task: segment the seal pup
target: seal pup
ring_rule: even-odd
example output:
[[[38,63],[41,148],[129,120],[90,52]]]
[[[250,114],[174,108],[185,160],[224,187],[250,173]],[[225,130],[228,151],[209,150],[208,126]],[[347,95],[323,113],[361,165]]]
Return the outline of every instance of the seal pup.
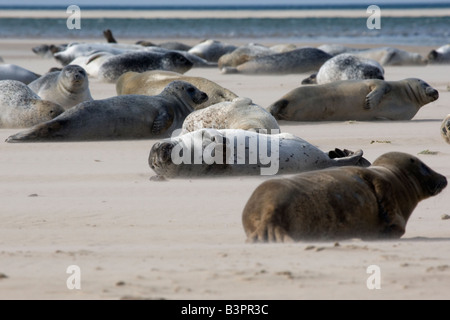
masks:
[[[235,50],[237,46],[227,43],[211,39],[208,39],[194,46],[188,50],[188,54],[189,53],[196,55],[208,61],[213,62],[218,62],[219,58],[223,55]]]
[[[61,71],[57,71],[48,73],[35,80],[28,85],[35,93],[45,100],[51,101],[60,105],[64,108],[68,109],[80,103],[93,100],[90,92],[88,76],[85,70],[81,67],[77,65],[69,65],[64,67]]]
[[[204,128],[225,129],[238,129],[259,131],[266,132],[271,132],[276,129],[278,133],[280,128],[275,118],[263,108],[253,103],[251,99],[239,97],[231,101],[221,102],[200,110],[195,111],[186,117],[182,127],[182,134]]]
[[[341,80],[352,80],[375,79],[379,79],[384,80],[384,69],[379,63],[373,60],[358,57],[351,54],[344,53],[333,57],[324,63],[320,68],[317,74],[311,76],[303,80],[301,84],[324,84]]]
[[[29,70],[14,64],[0,64],[0,80],[15,80],[23,82],[24,84],[28,84],[33,81],[40,77],[40,75],[33,72]]]
[[[430,64],[440,64],[438,63],[445,64],[450,63],[450,43],[446,45],[442,46],[437,49],[431,50],[427,57]]]
[[[190,83],[208,95],[208,100],[195,106],[195,110],[199,110],[218,103],[226,101],[231,101],[237,97],[236,94],[212,81],[202,77],[198,77],[186,76],[179,73],[169,71],[157,70],[140,73],[132,72],[125,72],[116,82],[116,91],[118,95],[131,94],[136,94],[155,95],[160,93],[167,85],[169,83],[176,80],[182,80]]]
[[[382,155],[376,159],[371,167],[345,167],[319,170],[314,172],[306,172],[291,177],[267,180],[256,188],[245,205],[242,215],[242,222],[248,242],[286,242],[306,240],[335,240],[353,238],[360,238],[364,240],[393,238],[398,240],[404,233],[408,219],[419,202],[440,193],[447,185],[446,178],[428,167],[420,159],[408,154],[397,152],[391,152]]]
[[[444,119],[441,125],[441,134],[445,141],[450,144],[450,114],[448,114]]]
[[[206,100],[207,95],[188,83],[181,81],[174,81],[169,84],[161,94],[155,96],[131,95],[116,96],[107,99],[84,102],[66,111],[54,119],[38,125],[30,129],[11,136],[5,141],[9,142],[65,141],[111,140],[128,139],[144,139],[169,136],[176,129],[180,128],[186,116],[193,111],[193,106]]]
[[[105,82],[112,83],[116,82],[119,77],[126,72],[130,71],[139,72],[143,72],[151,70],[159,70],[172,71],[180,73],[184,73],[191,69],[193,65],[191,61],[187,59],[181,54],[169,51],[165,53],[160,53],[144,51],[140,51],[138,52],[129,52],[113,56],[107,59],[100,67],[98,71],[98,79]]]
[[[60,106],[52,102],[43,100],[38,96],[26,85],[22,82],[15,80],[0,80],[0,128],[23,128],[30,127],[35,125],[52,119],[63,113],[64,109]]]
[[[299,121],[340,121],[355,120],[360,121],[383,120],[409,120],[413,118],[421,107],[438,99],[439,95],[438,91],[422,80],[414,78],[409,78],[398,81],[386,81],[375,79],[338,81],[321,85],[299,87],[291,91],[268,107],[268,111],[278,120]]]
[[[258,57],[239,65],[235,68],[229,67],[222,68],[221,72],[225,74],[235,73],[250,74],[288,74],[301,73],[319,70],[323,63],[332,57],[332,56],[319,49],[306,47],[308,48],[300,48],[286,52],[262,56]]]
[[[192,178],[197,177],[202,178],[220,176],[236,176],[259,175],[290,174],[335,166],[345,166],[356,165],[367,166],[371,164],[363,157],[362,149],[355,152],[347,150],[336,150],[326,153],[304,140],[289,133],[278,133],[272,132],[264,133],[239,129],[224,129],[220,130],[205,128],[163,140],[154,144],[151,149],[148,162],[150,167],[159,177],[168,178]]]

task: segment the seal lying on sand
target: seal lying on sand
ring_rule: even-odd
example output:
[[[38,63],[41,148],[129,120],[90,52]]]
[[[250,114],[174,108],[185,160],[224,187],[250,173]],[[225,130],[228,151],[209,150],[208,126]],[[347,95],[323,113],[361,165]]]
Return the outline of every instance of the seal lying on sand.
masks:
[[[204,109],[195,111],[185,118],[182,128],[182,133],[186,133],[204,128],[225,129],[235,129],[252,130],[266,132],[271,132],[271,130],[280,130],[279,126],[275,118],[263,108],[257,105],[253,104],[252,100],[248,98],[242,98],[238,97],[232,101],[223,102],[212,105]]]
[[[351,54],[340,54],[326,61],[319,69],[318,73],[302,81],[302,84],[324,84],[341,80],[352,80],[375,79],[384,80],[384,69],[378,62],[368,59],[360,58]]]
[[[64,109],[60,106],[52,102],[43,100],[38,96],[26,85],[20,81],[12,80],[0,80],[0,128],[26,128],[52,119],[64,112]]]
[[[323,63],[332,57],[332,56],[316,48],[300,48],[291,51],[269,55],[260,56],[241,64],[234,68],[230,67],[226,67],[222,69],[222,73],[228,74],[231,73],[254,74],[288,74],[301,73],[319,70]]]
[[[194,54],[208,61],[213,62],[217,62],[222,55],[229,53],[237,48],[237,46],[212,39],[208,39],[194,46],[188,50],[189,53]]]
[[[343,166],[356,165],[367,166],[371,164],[364,158],[361,150],[354,153],[347,150],[342,151],[338,149],[327,154],[304,140],[289,133],[276,134],[272,130],[271,134],[265,134],[239,129],[226,129],[222,130],[210,129],[201,129],[155,143],[152,147],[149,156],[149,166],[159,177],[174,178],[182,178],[222,176],[264,175],[289,174],[336,166]]]
[[[248,242],[283,242],[305,240],[334,240],[350,238],[372,239],[399,238],[404,234],[407,222],[416,205],[422,200],[438,194],[446,187],[447,181],[445,177],[435,172],[416,157],[404,153],[392,152],[383,155],[376,159],[370,168],[353,167],[343,167],[302,173],[289,178],[268,180],[258,186],[249,199],[243,211],[242,220]]]
[[[322,85],[300,87],[293,90],[268,107],[268,111],[278,120],[301,121],[336,121],[357,120],[361,121],[380,120],[411,120],[422,106],[438,99],[439,95],[437,91],[422,80],[413,78],[409,78],[398,81],[385,81],[376,79],[366,80],[356,80],[338,81]]]
[[[440,64],[438,63],[446,64],[450,63],[450,44],[446,45],[442,46],[437,49],[433,50],[432,49],[428,55],[428,57],[429,63],[434,64]]]
[[[33,81],[39,78],[41,76],[31,71],[14,64],[0,64],[0,80],[15,80],[25,83],[23,84],[28,84]]]
[[[151,70],[159,70],[174,71],[180,73],[185,73],[194,65],[180,53],[168,51],[167,53],[161,53],[142,51],[137,52],[129,52],[113,56],[106,60],[101,66],[98,71],[98,78],[102,81],[112,83],[116,82],[119,77],[126,72],[132,71],[137,72],[143,72]]]
[[[88,76],[85,70],[81,67],[77,65],[69,65],[64,67],[61,71],[50,72],[30,83],[29,86],[33,91],[43,99],[51,101],[60,105],[64,108],[68,109],[80,103],[93,100],[90,92]]]
[[[237,97],[237,95],[227,89],[222,87],[216,83],[205,78],[199,77],[186,76],[179,73],[169,71],[157,70],[140,73],[134,72],[128,72],[119,77],[116,83],[116,90],[118,95],[131,94],[136,94],[155,95],[160,93],[167,85],[169,83],[176,80],[182,80],[190,83],[208,95],[208,100],[201,104],[195,106],[196,110],[205,108],[212,105],[225,101],[231,101]]]
[[[193,111],[193,106],[203,102],[207,99],[207,95],[188,83],[181,81],[174,81],[167,86],[162,93],[156,96],[134,95],[117,96],[102,100],[96,100],[82,103],[66,111],[54,119],[9,137],[6,142],[61,141],[111,140],[118,139],[137,139],[169,136],[175,129],[180,128],[186,116]]]

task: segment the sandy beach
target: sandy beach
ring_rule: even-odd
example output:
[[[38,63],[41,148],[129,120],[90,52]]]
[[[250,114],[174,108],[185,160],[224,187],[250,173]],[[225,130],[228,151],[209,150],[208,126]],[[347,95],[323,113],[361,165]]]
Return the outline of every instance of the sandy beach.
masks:
[[[251,177],[156,181],[148,180],[153,174],[147,163],[149,152],[156,140],[10,144],[2,141],[21,129],[0,129],[0,299],[185,299],[189,300],[230,299],[273,299],[278,300],[313,299],[450,299],[450,220],[441,218],[448,213],[449,186],[441,194],[420,203],[412,214],[403,237],[394,241],[365,241],[354,239],[336,242],[304,242],[292,244],[247,244],[241,221],[242,210],[254,189],[268,177]],[[450,178],[450,147],[439,135],[440,122],[450,111],[450,92],[446,89],[449,82],[450,66],[385,66],[385,79],[398,80],[410,77],[422,78],[440,92],[439,100],[424,106],[411,121],[293,123],[280,121],[281,130],[298,136],[326,151],[336,148],[362,149],[367,159],[372,162],[384,152],[399,151],[415,155],[436,171]],[[274,76],[222,75],[217,68],[208,69],[194,68],[185,75],[206,77],[265,108],[298,85],[310,74]],[[30,49],[37,44],[62,42],[39,39],[4,40],[0,40],[0,55],[6,63],[16,64],[41,74],[58,65],[55,60],[39,58]],[[115,86],[90,79],[90,88],[94,100],[116,96]],[[79,266],[81,273],[81,289],[68,289],[66,282],[71,275],[65,271],[72,265]],[[381,289],[368,289],[367,281],[371,274],[366,271],[370,265],[378,266],[381,273]],[[409,46],[404,48],[426,55],[432,47]],[[100,38],[86,41],[105,41]]]

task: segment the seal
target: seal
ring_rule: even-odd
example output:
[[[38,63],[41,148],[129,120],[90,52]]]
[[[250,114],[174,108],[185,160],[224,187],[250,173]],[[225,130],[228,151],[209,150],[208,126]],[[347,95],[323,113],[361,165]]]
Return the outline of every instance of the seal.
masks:
[[[430,64],[446,64],[450,63],[450,43],[446,45],[442,46],[437,49],[431,50],[428,55],[428,60]]]
[[[359,52],[351,52],[352,54],[362,58],[370,59],[374,60],[378,62],[383,66],[390,66],[413,65],[427,65],[427,59],[426,59],[418,53],[403,50],[391,47],[379,47],[381,48],[376,48],[358,51]]]
[[[65,66],[69,64],[76,58],[82,56],[86,56],[90,55],[94,53],[103,52],[107,52],[115,55],[133,51],[143,50],[145,47],[138,45],[125,44],[111,43],[72,43],[67,45],[65,49],[55,53],[53,55],[56,61]]]
[[[169,136],[175,129],[180,128],[186,116],[193,111],[193,106],[206,100],[207,95],[188,83],[181,81],[174,81],[167,86],[161,94],[155,96],[131,95],[116,96],[107,99],[84,102],[66,111],[56,118],[9,137],[6,142],[63,141],[112,140],[127,139],[144,139]]]
[[[67,48],[67,44],[56,45],[50,44],[51,45],[43,44],[39,45],[32,48],[32,52],[33,52],[37,55],[43,58],[53,58],[53,55],[58,52],[65,50]]]
[[[337,44],[324,44],[317,47],[317,48],[326,52],[333,56],[335,56],[344,53],[351,53],[358,52],[366,50],[369,50],[366,48],[357,48],[349,47]]]
[[[341,80],[352,80],[375,79],[379,79],[384,80],[384,69],[378,62],[368,59],[360,58],[351,54],[344,53],[333,57],[324,63],[319,70],[317,74],[303,80],[301,84],[324,84]]]
[[[304,140],[289,133],[261,133],[239,129],[225,129],[219,130],[207,128],[198,130],[163,140],[154,144],[151,149],[148,160],[150,168],[160,177],[169,178],[201,178],[221,176],[237,176],[260,175],[289,174],[336,166],[347,166],[354,165],[367,166],[371,164],[363,157],[363,151],[359,150],[355,152],[337,149],[326,153]]]
[[[77,65],[83,68],[87,73],[90,77],[97,78],[98,76],[98,71],[104,62],[105,62],[111,57],[115,55],[107,52],[99,52],[86,56],[81,56],[74,59],[69,65]]]
[[[113,56],[106,60],[100,67],[98,71],[98,79],[105,82],[112,83],[116,82],[119,77],[126,72],[130,71],[137,72],[143,72],[151,70],[159,70],[172,71],[180,73],[184,73],[191,69],[193,65],[191,61],[187,59],[180,53],[169,51],[165,53],[150,52],[144,51],[138,51],[136,52],[129,52]]]
[[[196,55],[208,61],[213,62],[218,62],[219,58],[223,55],[233,51],[237,48],[237,46],[227,43],[211,39],[208,39],[194,46],[188,50],[188,53]]]
[[[253,130],[259,132],[272,132],[276,129],[279,134],[280,128],[275,118],[263,108],[253,103],[251,99],[238,97],[231,101],[221,102],[210,106],[204,109],[195,111],[186,117],[182,127],[182,134],[204,128],[225,129],[234,129]]]
[[[63,108],[68,109],[80,103],[93,100],[90,92],[88,76],[85,70],[81,67],[77,65],[67,65],[60,71],[51,72],[44,75],[30,83],[29,86],[35,93],[45,100],[51,101],[62,106]]]
[[[16,80],[0,80],[0,128],[24,128],[33,126],[42,122],[50,120],[63,113],[64,109],[60,106],[52,102],[43,100],[32,91],[28,86],[21,82]]]
[[[448,114],[444,119],[441,125],[441,134],[445,141],[450,144],[450,114]]]
[[[0,80],[15,80],[23,82],[24,84],[28,84],[33,81],[40,77],[40,75],[33,72],[29,70],[14,64],[3,64],[1,65],[0,66]]]
[[[285,52],[258,57],[239,65],[235,68],[229,67],[222,68],[221,72],[225,74],[235,73],[250,74],[290,74],[310,72],[319,70],[323,63],[332,57],[332,56],[319,49],[307,47],[308,48],[300,48]]]
[[[446,178],[431,169],[419,159],[406,153],[391,152],[382,155],[375,160],[372,166],[367,168],[355,167],[345,167],[319,170],[314,172],[306,172],[287,178],[278,178],[265,181],[256,188],[245,205],[242,215],[242,221],[248,242],[286,242],[307,240],[335,240],[353,238],[360,238],[364,240],[393,238],[398,239],[404,234],[407,222],[418,203],[423,200],[436,195],[447,186]]]
[[[360,121],[383,120],[409,120],[413,118],[421,107],[438,99],[439,95],[438,91],[419,78],[409,78],[398,81],[387,81],[375,79],[338,81],[322,85],[304,86],[294,89],[268,107],[268,111],[278,120],[299,121],[339,121],[356,120]]]
[[[235,67],[253,59],[257,57],[270,55],[278,53],[281,53],[262,45],[253,43],[250,43],[245,45],[241,46],[230,52],[221,56],[218,60],[218,65],[219,69],[226,67]]]
[[[140,73],[132,72],[125,73],[116,81],[116,90],[118,95],[131,94],[136,94],[155,95],[160,93],[167,85],[169,83],[176,80],[182,80],[190,83],[208,95],[208,100],[195,106],[195,110],[202,109],[220,102],[231,101],[237,97],[236,94],[212,81],[202,77],[198,77],[186,76],[176,72],[157,70]]]

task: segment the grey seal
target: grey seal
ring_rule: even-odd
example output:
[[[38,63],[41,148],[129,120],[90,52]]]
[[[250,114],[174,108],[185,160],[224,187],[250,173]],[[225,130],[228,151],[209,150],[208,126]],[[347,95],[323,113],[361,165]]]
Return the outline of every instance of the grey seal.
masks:
[[[30,83],[29,86],[33,91],[43,99],[51,101],[60,105],[66,109],[68,109],[80,103],[93,100],[90,92],[88,75],[84,69],[77,65],[67,65],[60,71],[51,72],[44,75]]]
[[[319,49],[309,47],[296,49],[290,51],[257,57],[244,63],[239,65],[235,68],[229,67],[222,68],[222,73],[227,74],[231,73],[254,74],[288,74],[301,73],[319,70],[323,63],[332,57],[332,56]]]
[[[175,129],[180,128],[186,116],[193,111],[193,106],[206,100],[207,95],[188,83],[181,81],[174,81],[169,84],[161,94],[155,96],[135,95],[129,95],[117,96],[101,100],[95,100],[82,103],[66,111],[54,119],[35,126],[30,129],[11,136],[5,141],[9,142],[63,141],[111,140],[126,139],[146,139],[169,136]]]
[[[191,69],[193,65],[191,61],[187,59],[180,53],[169,51],[165,53],[161,53],[145,51],[139,51],[137,52],[129,52],[113,56],[107,59],[100,67],[98,71],[98,78],[102,81],[112,83],[116,82],[119,77],[126,72],[132,71],[137,72],[143,72],[151,70],[159,70],[172,71],[180,73],[184,73]]]
[[[231,101],[221,102],[200,110],[195,111],[186,117],[182,127],[182,133],[189,132],[204,128],[225,129],[235,129],[252,130],[266,132],[270,132],[273,130],[281,130],[275,118],[263,108],[253,103],[251,99],[242,97],[238,97]]]
[[[48,121],[63,113],[64,109],[60,106],[52,102],[43,100],[32,91],[28,86],[21,82],[16,80],[0,80],[0,128],[24,128],[33,126],[42,122]]]
[[[344,53],[333,57],[324,63],[319,69],[318,73],[302,81],[302,84],[326,84],[334,81],[345,80],[379,79],[384,80],[384,69],[379,63],[373,60],[358,57],[351,54]]]
[[[154,144],[151,148],[148,161],[150,167],[159,177],[172,178],[192,178],[197,177],[201,178],[223,176],[238,176],[288,174],[336,166],[345,166],[354,165],[367,166],[371,163],[363,158],[363,151],[359,150],[355,152],[337,149],[326,153],[315,146],[300,138],[288,133],[279,133],[271,131],[265,133],[239,129],[224,129],[218,130],[209,128],[205,128],[162,140]]]
[[[0,80],[15,80],[23,82],[24,84],[28,84],[33,81],[39,78],[41,76],[29,70],[14,64],[0,64]]]

